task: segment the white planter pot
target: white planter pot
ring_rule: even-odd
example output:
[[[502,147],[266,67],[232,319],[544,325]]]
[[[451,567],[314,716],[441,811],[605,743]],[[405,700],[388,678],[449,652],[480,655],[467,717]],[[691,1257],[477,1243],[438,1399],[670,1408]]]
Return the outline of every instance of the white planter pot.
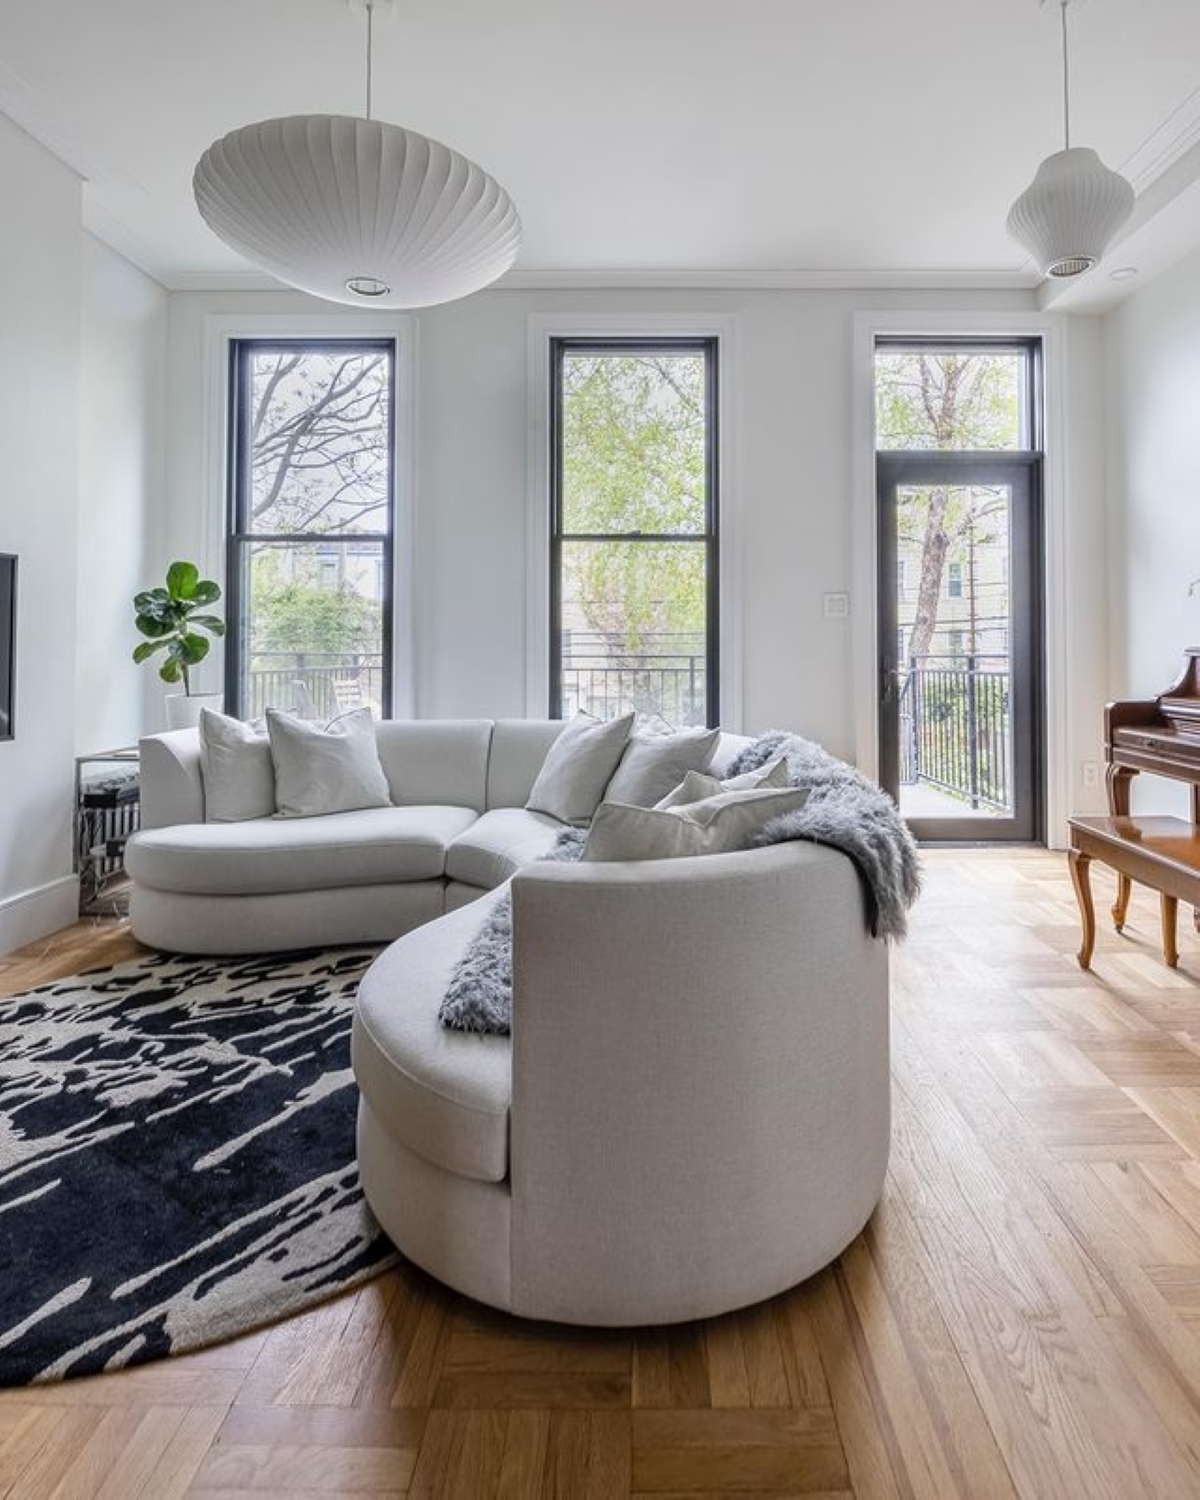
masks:
[[[166,695],[165,700],[167,726],[169,730],[176,730],[196,727],[199,722],[201,708],[222,712],[224,700],[222,694],[209,693],[188,695],[180,693]]]

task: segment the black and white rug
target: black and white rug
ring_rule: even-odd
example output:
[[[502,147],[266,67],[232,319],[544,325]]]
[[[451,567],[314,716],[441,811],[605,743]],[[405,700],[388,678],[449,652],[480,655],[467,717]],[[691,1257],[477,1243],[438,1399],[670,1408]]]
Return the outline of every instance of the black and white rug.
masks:
[[[198,959],[156,954],[71,978],[0,1003],[0,1384],[11,1385],[87,1374],[184,1352],[293,1313],[379,1273],[397,1257],[364,1203],[355,1162],[356,1085],[350,1068],[349,1035],[356,986],[375,949],[236,959]]]

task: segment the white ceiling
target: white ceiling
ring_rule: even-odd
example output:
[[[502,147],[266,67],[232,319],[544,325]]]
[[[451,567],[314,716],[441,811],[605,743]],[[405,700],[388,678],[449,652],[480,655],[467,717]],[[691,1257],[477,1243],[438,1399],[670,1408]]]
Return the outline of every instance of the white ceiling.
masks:
[[[517,274],[601,271],[634,276],[853,273],[881,285],[912,281],[1032,284],[1026,260],[1004,234],[1006,208],[1059,139],[1057,6],[1030,0],[398,0],[376,22],[375,113],[447,141],[489,168],[514,195],[526,228]],[[214,138],[257,117],[362,110],[364,25],[344,0],[4,0],[0,8],[0,106],[85,175],[85,222],[170,287],[243,283],[248,268],[201,223],[189,191],[193,163]],[[1200,176],[1200,38],[1198,0],[1079,0],[1073,13],[1076,144],[1090,144],[1143,188],[1173,165],[1183,188]]]

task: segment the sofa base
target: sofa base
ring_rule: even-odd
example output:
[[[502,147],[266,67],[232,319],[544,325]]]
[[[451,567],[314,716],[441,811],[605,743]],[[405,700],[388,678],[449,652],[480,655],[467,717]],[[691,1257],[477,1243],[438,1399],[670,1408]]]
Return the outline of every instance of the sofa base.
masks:
[[[365,1099],[360,1098],[357,1131],[357,1158],[364,1193],[381,1226],[404,1256],[445,1285],[483,1304],[520,1317],[577,1326],[642,1326],[689,1322],[721,1315],[782,1293],[823,1269],[858,1237],[874,1210],[883,1183],[863,1183],[865,1205],[853,1222],[839,1227],[826,1222],[816,1231],[811,1244],[794,1247],[777,1284],[757,1288],[749,1297],[736,1265],[731,1265],[729,1295],[710,1285],[694,1301],[670,1308],[640,1304],[637,1285],[611,1290],[607,1298],[623,1312],[599,1318],[588,1311],[595,1289],[581,1287],[577,1311],[539,1300],[536,1287],[521,1285],[520,1268],[512,1265],[512,1196],[508,1183],[486,1183],[449,1172],[413,1152],[388,1133]]]
[[[401,884],[348,886],[301,892],[233,896],[201,895],[162,891],[135,884],[129,901],[132,932],[141,943],[164,951],[203,955],[252,954],[351,944],[388,942],[443,914],[445,882],[440,879]]]
[[[511,1311],[511,1195],[507,1183],[489,1183],[457,1175],[426,1160],[390,1136],[365,1100],[360,1098],[357,1129],[357,1153],[360,1178],[370,1207],[390,1239],[407,1258],[450,1288],[503,1311]]]

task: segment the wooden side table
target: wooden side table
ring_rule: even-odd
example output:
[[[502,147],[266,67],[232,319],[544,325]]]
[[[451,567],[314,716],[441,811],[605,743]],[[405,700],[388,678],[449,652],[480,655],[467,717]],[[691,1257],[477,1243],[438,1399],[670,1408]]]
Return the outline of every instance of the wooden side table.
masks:
[[[1178,965],[1177,903],[1200,904],[1200,828],[1185,820],[1169,817],[1110,817],[1078,817],[1070,819],[1069,867],[1081,915],[1082,939],[1077,961],[1084,970],[1090,967],[1096,936],[1095,912],[1090,885],[1090,864],[1094,858],[1115,870],[1120,878],[1118,899],[1112,912],[1117,932],[1123,930],[1129,897],[1129,882],[1136,881],[1160,892],[1162,945],[1166,963],[1172,968]]]

